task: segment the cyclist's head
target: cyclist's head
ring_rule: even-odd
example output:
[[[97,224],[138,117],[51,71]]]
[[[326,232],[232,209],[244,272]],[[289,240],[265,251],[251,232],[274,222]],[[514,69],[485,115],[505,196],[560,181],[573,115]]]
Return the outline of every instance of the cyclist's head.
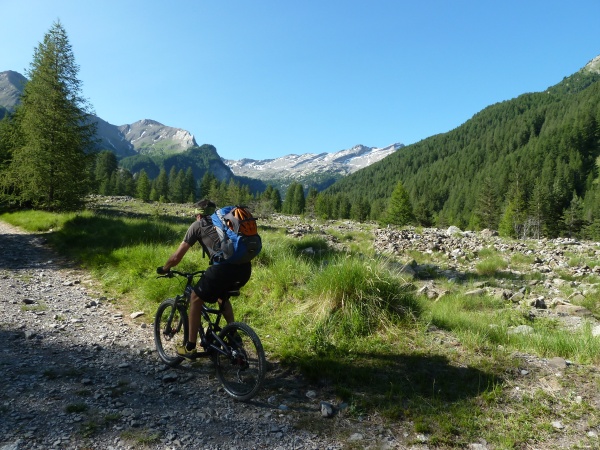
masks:
[[[207,216],[213,214],[215,211],[216,207],[215,203],[207,199],[203,199],[195,204],[196,209],[194,211],[194,215],[198,215]]]

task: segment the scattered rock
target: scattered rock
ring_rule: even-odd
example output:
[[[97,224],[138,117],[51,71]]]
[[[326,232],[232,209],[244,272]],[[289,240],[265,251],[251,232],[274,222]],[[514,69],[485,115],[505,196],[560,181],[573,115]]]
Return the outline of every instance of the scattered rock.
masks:
[[[310,399],[315,399],[317,397],[317,393],[313,390],[310,390],[305,393],[306,397]]]
[[[591,316],[592,314],[588,309],[582,306],[575,305],[569,304],[559,304],[554,309],[557,314],[572,316],[580,316],[582,317]]]
[[[334,410],[333,405],[327,402],[321,402],[321,416],[325,418],[330,418],[334,416]]]
[[[567,368],[567,364],[566,360],[560,357],[555,357],[548,360],[548,366],[556,370],[563,370]]]

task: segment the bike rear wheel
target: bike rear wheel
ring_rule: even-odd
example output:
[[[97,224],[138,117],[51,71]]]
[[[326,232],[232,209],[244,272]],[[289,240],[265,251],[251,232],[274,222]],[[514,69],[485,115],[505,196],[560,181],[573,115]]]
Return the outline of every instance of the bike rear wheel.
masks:
[[[162,361],[171,366],[178,366],[184,359],[177,354],[177,347],[188,341],[189,334],[187,312],[183,305],[176,305],[175,299],[167,299],[160,304],[157,310],[154,323],[154,339],[158,354]]]
[[[259,390],[263,382],[266,369],[266,360],[261,341],[255,332],[246,323],[234,322],[225,326],[219,335],[220,339],[227,345],[222,349],[226,354],[216,352],[215,360],[217,377],[228,394],[236,400],[245,401],[254,397]]]

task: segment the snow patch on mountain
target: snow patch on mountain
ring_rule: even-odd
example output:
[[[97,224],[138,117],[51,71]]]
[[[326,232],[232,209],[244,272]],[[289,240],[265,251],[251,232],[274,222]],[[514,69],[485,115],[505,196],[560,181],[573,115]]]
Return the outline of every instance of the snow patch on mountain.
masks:
[[[264,180],[283,178],[299,178],[314,173],[330,173],[344,176],[350,174],[381,160],[405,145],[397,143],[381,148],[358,145],[351,148],[332,153],[321,153],[317,154],[309,153],[299,155],[291,154],[276,159],[256,160],[252,159],[230,160],[224,160],[235,175]]]

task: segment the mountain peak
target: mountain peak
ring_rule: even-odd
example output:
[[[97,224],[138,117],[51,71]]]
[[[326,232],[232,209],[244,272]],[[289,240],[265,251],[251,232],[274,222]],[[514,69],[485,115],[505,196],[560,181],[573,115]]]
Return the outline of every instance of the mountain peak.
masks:
[[[118,127],[119,131],[124,135],[126,141],[130,142],[135,150],[142,153],[147,153],[156,151],[168,153],[177,153],[185,151],[191,147],[197,146],[194,136],[187,131],[182,129],[166,126],[154,120],[148,119],[143,119],[131,124],[122,125]]]

